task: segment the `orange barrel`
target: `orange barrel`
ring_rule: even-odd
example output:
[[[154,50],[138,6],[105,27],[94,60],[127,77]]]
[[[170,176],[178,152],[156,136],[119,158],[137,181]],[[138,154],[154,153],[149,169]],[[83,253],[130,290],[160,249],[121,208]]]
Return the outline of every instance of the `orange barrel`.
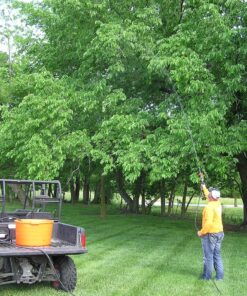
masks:
[[[16,226],[16,245],[23,246],[37,247],[38,246],[49,246],[51,243],[52,233],[54,220],[32,219],[17,219],[19,220],[15,220]]]

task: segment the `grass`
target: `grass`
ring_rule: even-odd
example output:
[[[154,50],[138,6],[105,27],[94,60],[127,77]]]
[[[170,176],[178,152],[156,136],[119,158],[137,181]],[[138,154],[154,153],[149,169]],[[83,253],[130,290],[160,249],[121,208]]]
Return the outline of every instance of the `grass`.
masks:
[[[192,295],[208,296],[219,295],[212,281],[204,282],[198,280],[202,267],[202,254],[200,241],[195,232],[193,221],[189,220],[180,220],[173,218],[163,218],[159,216],[125,215],[120,215],[115,207],[109,207],[107,219],[100,219],[98,206],[69,205],[65,203],[61,221],[85,227],[87,234],[87,240],[88,254],[73,256],[78,272],[78,280],[77,287],[73,294],[77,296],[81,295],[86,296],[141,296]],[[246,295],[247,282],[242,280],[246,277],[246,250],[247,238],[246,233],[227,232],[223,244],[222,253],[225,269],[225,280],[217,284],[223,295],[237,296]],[[32,285],[9,285],[1,287],[1,296],[13,295],[22,296],[61,296],[69,294],[52,289],[46,282]]]

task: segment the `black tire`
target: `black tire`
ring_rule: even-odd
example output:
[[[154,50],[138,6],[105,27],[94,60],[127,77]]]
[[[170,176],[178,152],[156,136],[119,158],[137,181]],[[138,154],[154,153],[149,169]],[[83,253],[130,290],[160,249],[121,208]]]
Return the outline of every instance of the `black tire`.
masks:
[[[77,274],[76,267],[73,261],[70,257],[66,256],[60,256],[54,258],[54,266],[60,278],[60,281],[55,281],[54,283],[54,287],[61,289],[67,292],[70,292],[74,290],[76,286],[77,280]]]

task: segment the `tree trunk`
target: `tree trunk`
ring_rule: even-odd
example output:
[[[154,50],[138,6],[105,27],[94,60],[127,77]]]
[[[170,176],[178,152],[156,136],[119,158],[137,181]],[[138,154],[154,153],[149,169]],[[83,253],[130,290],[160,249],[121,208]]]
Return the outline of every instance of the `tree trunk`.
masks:
[[[129,195],[126,191],[124,187],[124,183],[122,171],[121,170],[117,170],[116,173],[116,179],[117,189],[120,195],[127,204],[129,212],[133,212],[134,207],[134,203],[130,196]]]
[[[78,176],[76,176],[75,189],[73,203],[75,203],[79,202],[80,185],[80,177]]]
[[[162,180],[160,182],[160,191],[161,207],[161,216],[165,216],[166,207],[165,206],[165,182],[166,181]]]
[[[150,214],[151,212],[152,207],[155,203],[157,201],[160,199],[160,196],[156,196],[156,197],[152,199],[149,203],[146,208],[146,214]]]
[[[89,204],[89,188],[90,190],[89,183],[89,178],[86,176],[85,175],[83,186],[83,203],[85,204]]]
[[[100,202],[100,194],[101,182],[100,180],[96,183],[94,191],[94,198],[92,202],[94,204],[99,204]]]
[[[143,172],[142,170],[140,175],[135,182],[134,190],[133,194],[134,198],[133,203],[134,201],[134,208],[133,210],[135,213],[139,213],[139,200],[141,195],[145,198],[144,187],[146,175],[144,171]],[[145,206],[145,201],[144,204]],[[143,192],[144,194],[142,194]]]
[[[241,154],[237,156],[238,160],[237,168],[240,176],[241,184],[241,194],[243,202],[243,224],[246,225],[247,223],[247,157],[246,153],[241,153]]]
[[[190,197],[185,209],[185,213],[186,213],[188,208],[190,204],[192,199],[194,196],[196,192],[195,190]]]
[[[139,200],[142,190],[143,184],[144,174],[142,171],[140,175],[135,182],[134,186],[134,190],[133,195],[134,196],[133,201],[134,207],[133,209],[134,213],[139,213]]]
[[[183,195],[182,200],[181,215],[183,216],[186,212],[186,199],[187,195],[188,183],[188,179],[186,179],[184,185]]]
[[[138,214],[139,212],[139,199],[140,195],[135,195],[133,199],[133,211],[131,212]]]
[[[29,207],[30,206],[29,199],[28,201],[26,193],[21,187],[21,185],[17,184],[8,184],[8,185],[17,196],[17,197],[20,201],[23,206],[26,205],[26,207]]]
[[[72,204],[75,198],[75,185],[73,179],[71,179],[70,182],[70,186],[71,200]]]
[[[146,199],[145,194],[145,190],[142,191],[141,200],[142,200],[141,207],[141,211],[144,216],[146,212],[146,207],[145,203]]]
[[[107,209],[106,206],[105,188],[105,176],[103,175],[101,175],[100,192],[100,201],[101,199],[100,214],[101,218],[105,218],[106,216]]]
[[[169,198],[168,213],[168,215],[170,215],[173,207],[174,202],[175,194],[176,183],[174,181],[174,185],[173,183]]]
[[[113,191],[110,183],[109,178],[106,177],[105,180],[105,192],[106,200],[106,204],[111,204],[113,197]]]
[[[76,176],[76,178],[75,183],[73,179],[70,180],[70,186],[71,198],[71,202],[73,203],[77,203],[79,201],[80,185],[80,176]]]
[[[55,197],[53,195],[52,184],[49,184],[48,187],[48,196],[50,196]]]

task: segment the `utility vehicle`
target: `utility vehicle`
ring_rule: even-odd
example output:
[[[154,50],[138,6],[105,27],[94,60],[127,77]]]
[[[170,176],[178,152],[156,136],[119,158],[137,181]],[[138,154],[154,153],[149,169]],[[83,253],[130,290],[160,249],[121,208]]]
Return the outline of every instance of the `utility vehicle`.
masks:
[[[0,198],[1,211],[0,216],[0,285],[16,283],[22,283],[31,284],[43,281],[51,282],[55,288],[59,288],[68,292],[73,291],[76,286],[77,277],[76,268],[72,258],[67,255],[87,253],[85,244],[86,240],[84,229],[76,226],[65,224],[60,222],[62,203],[62,193],[60,181],[15,180],[9,179],[0,179],[0,189],[1,193]],[[50,246],[36,247],[16,246],[16,219],[46,219],[54,221]],[[12,188],[21,188],[22,192],[26,192],[23,204],[23,208],[12,211],[7,211],[7,204],[8,200],[6,192],[11,191],[10,187]]]

